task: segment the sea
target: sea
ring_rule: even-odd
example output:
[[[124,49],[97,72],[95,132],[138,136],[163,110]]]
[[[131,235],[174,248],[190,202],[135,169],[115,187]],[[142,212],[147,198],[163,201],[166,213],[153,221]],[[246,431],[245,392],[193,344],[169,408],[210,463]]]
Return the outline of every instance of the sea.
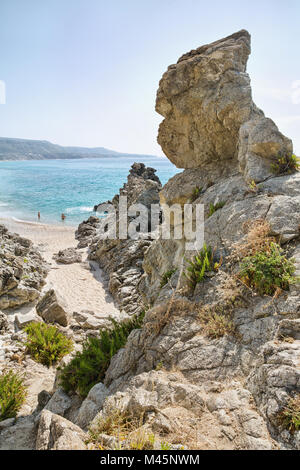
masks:
[[[156,169],[162,184],[166,183],[168,179],[180,171],[167,158],[151,157],[114,157],[104,158],[24,161],[0,161],[0,217],[49,224],[62,224],[75,226],[93,214],[93,206],[111,199],[116,194],[126,181],[131,165],[136,161],[141,162]],[[62,212],[66,216],[65,221],[60,220]],[[37,215],[38,211],[41,216],[39,221]]]

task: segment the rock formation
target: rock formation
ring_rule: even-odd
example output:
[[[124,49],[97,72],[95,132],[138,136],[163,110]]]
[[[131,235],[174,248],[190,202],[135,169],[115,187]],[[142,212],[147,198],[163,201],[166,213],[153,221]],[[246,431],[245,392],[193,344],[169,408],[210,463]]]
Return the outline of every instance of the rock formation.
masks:
[[[170,66],[161,80],[157,96],[157,109],[165,118],[160,127],[158,140],[169,159],[185,171],[175,175],[162,189],[154,170],[141,164],[134,164],[126,183],[112,202],[118,215],[119,196],[127,195],[129,204],[141,202],[149,208],[153,203],[205,204],[205,242],[212,247],[218,262],[201,282],[189,288],[180,268],[186,266],[185,240],[151,240],[150,236],[137,240],[104,240],[99,237],[99,231],[107,219],[90,218],[78,227],[77,237],[81,246],[89,245],[90,258],[99,263],[109,276],[109,288],[124,313],[128,316],[146,310],[142,328],[131,331],[126,344],[112,359],[103,381],[92,388],[85,400],[75,395],[69,396],[60,389],[56,379],[53,390],[40,393],[36,410],[15,422],[4,423],[0,429],[0,448],[11,448],[14,435],[24,448],[51,449],[85,449],[88,428],[95,429],[99,420],[105,420],[115,409],[143,421],[140,431],[155,434],[154,448],[160,448],[162,440],[170,443],[170,448],[223,449],[300,449],[300,431],[287,429],[279,421],[279,415],[292,398],[300,394],[300,283],[291,284],[285,289],[276,289],[274,295],[263,295],[241,280],[238,274],[246,244],[265,242],[261,234],[262,227],[267,227],[263,236],[281,245],[287,259],[292,260],[296,277],[300,275],[300,173],[273,175],[272,165],[278,156],[292,155],[292,144],[252,101],[249,77],[245,71],[250,49],[250,35],[244,30],[226,38],[183,55],[176,65]],[[74,313],[75,328],[95,333],[92,317]],[[116,437],[102,433],[101,437],[106,449],[114,449],[120,445]],[[0,315],[0,328],[5,334],[9,326]],[[251,228],[256,227],[256,238],[250,238]]]
[[[152,242],[147,235],[143,238],[135,240],[129,239],[122,240],[116,239],[99,240],[96,228],[96,233],[90,246],[90,259],[98,262],[100,266],[109,276],[109,289],[121,310],[128,315],[139,314],[144,307],[141,296],[136,287],[143,273],[142,264],[145,252]],[[127,196],[128,207],[133,204],[142,204],[150,210],[151,204],[158,204],[161,185],[159,178],[155,174],[154,168],[147,167],[142,163],[133,164],[127,181],[121,189],[119,195],[115,196],[111,202],[115,208],[118,222],[119,211],[118,206],[119,200],[119,196]],[[80,230],[77,236],[80,237]],[[101,223],[106,223],[104,219]]]
[[[10,308],[17,307],[33,301],[39,297],[47,272],[46,264],[39,253],[33,246],[32,242],[15,234],[11,234],[3,225],[0,225],[0,309],[4,310]]]
[[[207,177],[210,172],[214,173],[240,171],[247,180],[261,181],[269,176],[271,162],[280,153],[292,153],[292,142],[282,135],[273,121],[265,117],[263,112],[253,103],[249,75],[245,72],[250,51],[250,35],[244,29],[228,37],[204,46],[183,55],[175,65],[171,65],[161,79],[157,95],[156,110],[165,118],[159,129],[158,141],[168,158],[179,168],[201,168]]]
[[[68,249],[60,250],[58,253],[54,254],[53,259],[55,259],[57,263],[66,264],[78,263],[82,262],[82,254],[79,252],[74,248],[66,248]]]
[[[222,256],[223,262],[218,272],[196,287],[192,295],[181,288],[177,291],[180,262],[184,254],[184,240],[154,240],[144,254],[142,275],[137,286],[144,303],[153,307],[146,313],[143,328],[132,332],[125,347],[112,359],[104,384],[108,397],[102,406],[103,388],[100,396],[98,417],[105,416],[114,405],[138,415],[145,412],[151,430],[159,429],[175,441],[174,430],[181,436],[191,433],[196,437],[191,446],[214,449],[299,449],[299,432],[292,434],[278,426],[278,415],[290,398],[300,392],[299,286],[295,285],[275,298],[260,296],[236,281],[236,264],[232,259],[235,244],[245,242],[247,222],[262,220],[269,224],[270,234],[278,240],[295,260],[296,274],[300,273],[300,251],[299,240],[300,206],[299,173],[274,177],[271,166],[279,155],[292,153],[292,144],[252,102],[249,76],[245,72],[250,49],[250,35],[244,30],[229,37],[186,54],[164,74],[158,90],[156,108],[165,118],[160,127],[158,140],[170,160],[186,170],[172,177],[160,192],[160,202],[169,204],[200,203],[205,205],[205,240]],[[230,331],[224,335],[210,336],[205,327],[206,316],[212,313],[230,318]],[[96,399],[90,405],[85,401],[82,407],[94,415]],[[161,284],[162,277],[168,271],[172,273],[166,285]],[[219,209],[210,213],[208,208],[222,202]],[[122,264],[128,259],[123,251]],[[122,289],[122,279],[117,288]],[[86,424],[81,414],[80,422]]]

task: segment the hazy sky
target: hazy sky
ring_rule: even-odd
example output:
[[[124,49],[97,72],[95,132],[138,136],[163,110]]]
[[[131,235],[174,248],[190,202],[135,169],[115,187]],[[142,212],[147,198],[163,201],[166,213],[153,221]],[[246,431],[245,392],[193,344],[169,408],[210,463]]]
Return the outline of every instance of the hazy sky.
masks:
[[[244,28],[252,34],[252,52],[248,67],[252,82],[254,100],[279,126],[281,131],[293,139],[296,153],[300,154],[300,57],[299,40],[300,0],[253,0],[249,1],[229,0],[109,0],[0,0],[0,79],[6,83],[6,105],[0,105],[0,136],[49,140],[62,145],[101,146],[125,152],[163,154],[156,141],[157,129],[161,118],[154,110],[156,92],[162,73],[183,53]]]

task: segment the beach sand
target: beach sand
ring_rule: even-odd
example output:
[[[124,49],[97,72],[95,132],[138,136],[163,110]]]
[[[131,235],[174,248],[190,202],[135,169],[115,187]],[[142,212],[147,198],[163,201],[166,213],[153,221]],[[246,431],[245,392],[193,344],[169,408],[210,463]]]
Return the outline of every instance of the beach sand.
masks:
[[[0,223],[6,226],[10,232],[16,233],[33,241],[50,267],[43,292],[53,287],[63,298],[68,308],[72,312],[89,312],[100,318],[105,318],[111,316],[117,319],[120,314],[114,303],[112,298],[107,289],[107,281],[102,271],[95,262],[87,261],[87,249],[78,250],[82,253],[82,263],[75,263],[67,265],[58,264],[53,258],[53,254],[63,249],[76,246],[77,242],[75,239],[75,227],[71,227],[66,225],[48,225],[0,218]]]

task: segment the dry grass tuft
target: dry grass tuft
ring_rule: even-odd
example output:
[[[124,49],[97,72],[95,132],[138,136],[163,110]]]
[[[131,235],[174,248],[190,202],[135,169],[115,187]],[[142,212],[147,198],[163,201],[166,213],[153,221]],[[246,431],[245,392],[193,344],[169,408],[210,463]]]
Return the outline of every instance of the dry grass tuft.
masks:
[[[292,434],[300,430],[300,393],[295,397],[290,399],[284,409],[278,414],[279,423]]]
[[[247,235],[247,239],[244,241],[238,242],[233,246],[235,258],[239,259],[256,254],[258,252],[269,252],[270,250],[271,243],[276,243],[276,238],[270,235],[270,224],[266,220],[262,219],[257,219],[255,220],[251,220],[244,223],[243,228],[244,231]]]

